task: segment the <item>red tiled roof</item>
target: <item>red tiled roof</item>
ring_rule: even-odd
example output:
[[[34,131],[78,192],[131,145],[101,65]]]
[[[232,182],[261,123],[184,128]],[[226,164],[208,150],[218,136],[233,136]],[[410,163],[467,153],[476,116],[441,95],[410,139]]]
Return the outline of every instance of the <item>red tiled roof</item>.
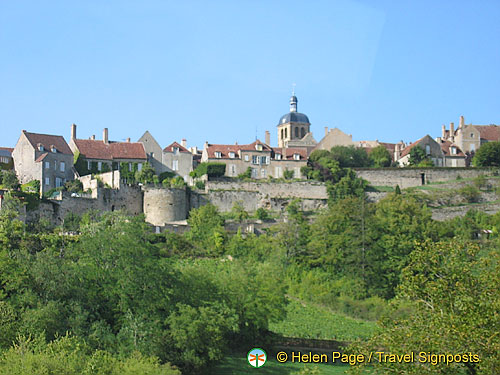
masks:
[[[105,143],[101,140],[79,139],[75,139],[74,141],[80,153],[87,158],[92,159],[112,160],[119,159],[147,159],[144,147],[142,143],[122,142],[113,142]]]
[[[35,161],[35,162],[39,162],[43,161],[48,154],[49,153],[44,153],[38,157]]]
[[[295,160],[294,158],[294,154],[299,154],[300,156],[300,160],[307,160],[307,149],[305,148],[275,148],[273,149],[275,154],[277,153],[282,155],[282,160]]]
[[[215,152],[221,152],[221,159],[229,159],[229,153],[234,151],[235,157],[239,157],[240,151],[256,151],[256,145],[258,144],[262,145],[262,151],[272,151],[272,149],[267,145],[258,140],[250,144],[240,145],[236,144],[236,145],[210,144],[209,144],[207,148],[208,158],[215,158]]]
[[[401,158],[405,156],[410,153],[411,149],[412,149],[422,141],[425,137],[422,137],[422,138],[409,145],[402,150],[400,157]]]
[[[1,152],[2,151],[6,151],[10,153],[12,153],[14,150],[14,148],[2,147],[0,147]]]
[[[446,157],[447,156],[459,156],[464,157],[465,155],[459,147],[459,146],[454,143],[451,142],[447,140],[445,141],[441,141],[440,145],[442,150]],[[452,154],[451,152],[451,148],[452,146],[456,147],[457,151],[456,154]]]
[[[472,125],[479,131],[480,135],[480,138],[490,141],[499,141],[500,139],[500,126],[496,125]]]
[[[32,146],[36,149],[38,149],[38,144],[41,144],[45,150],[50,150],[53,145],[59,153],[66,154],[72,154],[72,152],[68,145],[62,136],[50,135],[44,134],[30,133],[23,130],[23,133],[26,137]]]
[[[189,153],[189,151],[184,147],[178,143],[177,142],[173,142],[173,143],[166,147],[165,147],[163,151],[166,152],[173,152],[173,148],[176,147],[178,148],[180,152],[185,152]]]

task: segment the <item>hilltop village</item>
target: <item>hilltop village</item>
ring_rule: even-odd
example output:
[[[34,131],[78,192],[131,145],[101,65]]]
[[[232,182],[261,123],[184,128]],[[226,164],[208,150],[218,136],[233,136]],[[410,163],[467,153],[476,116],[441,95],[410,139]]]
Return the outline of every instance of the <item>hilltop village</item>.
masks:
[[[83,138],[78,136],[81,131],[76,124],[71,124],[69,142],[61,135],[38,134],[23,129],[15,148],[0,147],[0,165],[2,169],[14,171],[21,185],[30,187],[46,199],[35,209],[25,213],[25,220],[39,220],[42,216],[59,225],[69,212],[81,214],[91,209],[105,211],[124,210],[132,214],[144,213],[148,222],[161,229],[187,219],[189,210],[211,202],[223,212],[229,211],[237,201],[247,210],[253,212],[259,208],[280,211],[293,199],[300,199],[304,210],[313,210],[325,206],[329,197],[324,183],[310,178],[307,173],[311,154],[321,150],[328,151],[337,146],[360,150],[367,155],[382,155],[382,161],[368,168],[355,169],[356,175],[374,186],[398,186],[402,188],[465,177],[474,177],[486,172],[471,167],[471,159],[483,143],[500,140],[500,126],[466,124],[462,115],[457,128],[451,122],[448,129],[443,124],[439,137],[434,138],[427,134],[412,143],[389,143],[376,140],[357,140],[337,128],[327,128],[318,142],[313,134],[308,116],[298,111],[298,98],[293,94],[290,99],[290,110],[279,119],[277,126],[278,146],[271,146],[269,130],[265,132],[264,141],[258,139],[248,144],[216,144],[205,142],[202,149],[187,146],[186,138],[162,147],[148,130],[134,143],[129,137],[124,143],[110,140],[108,128],[103,129],[102,140],[93,135]],[[412,155],[421,155],[421,168],[403,168],[412,164]],[[0,207],[4,195],[0,192]]]

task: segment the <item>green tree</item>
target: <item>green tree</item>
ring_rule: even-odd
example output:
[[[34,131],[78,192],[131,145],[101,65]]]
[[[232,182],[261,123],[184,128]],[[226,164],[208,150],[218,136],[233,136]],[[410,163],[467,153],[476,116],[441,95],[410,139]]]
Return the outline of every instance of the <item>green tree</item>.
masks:
[[[294,172],[293,170],[285,169],[284,173],[283,171],[283,176],[286,180],[290,180],[291,179],[294,177]]]
[[[340,167],[343,168],[369,167],[371,165],[371,161],[369,157],[364,148],[359,148],[352,146],[333,146],[330,151],[330,157],[334,160],[338,161]]]
[[[367,186],[368,186],[368,182],[362,178],[358,178],[353,170],[347,169],[344,176],[335,184],[329,181],[328,181],[326,185],[327,191],[329,197],[329,201],[336,201],[351,196],[362,197]]]
[[[7,171],[3,171],[3,184],[5,188],[9,189],[16,190],[20,188],[20,184],[17,178],[15,171],[11,170],[5,170]]]
[[[490,167],[488,166],[499,167],[500,165],[500,142],[487,142],[480,147],[476,152],[472,160],[472,164],[477,167]]]
[[[379,167],[377,168],[385,167],[389,167],[391,164],[392,159],[390,154],[388,150],[383,146],[379,145],[372,150],[369,156],[372,161],[374,167]]]
[[[427,156],[424,149],[417,145],[410,150],[409,157],[409,165],[412,166],[417,166],[427,158]]]
[[[135,175],[135,180],[145,184],[153,183],[154,181],[155,172],[152,166],[148,163],[144,163],[141,170],[136,172]]]
[[[208,204],[196,209],[191,210],[189,214],[188,222],[190,229],[186,237],[193,242],[203,254],[217,255],[223,252],[225,240],[224,220],[215,206],[211,204]]]
[[[235,201],[232,208],[230,213],[232,218],[233,218],[239,222],[241,222],[249,218],[249,213],[245,210],[241,201]]]

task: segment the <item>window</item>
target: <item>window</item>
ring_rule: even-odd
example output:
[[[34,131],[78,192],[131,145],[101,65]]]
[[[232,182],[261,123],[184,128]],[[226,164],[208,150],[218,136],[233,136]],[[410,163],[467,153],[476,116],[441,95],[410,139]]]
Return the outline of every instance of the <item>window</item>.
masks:
[[[257,178],[258,172],[258,170],[254,168],[252,168],[251,173],[251,177],[253,178]]]
[[[57,149],[53,146],[51,148],[51,152],[53,153],[57,153]]]
[[[178,160],[173,160],[172,163],[172,170],[177,171],[178,171]]]
[[[249,160],[249,155],[245,155],[244,158],[244,159],[247,163]]]
[[[300,160],[300,154],[297,154],[297,153],[293,155],[294,160]]]
[[[299,128],[297,127],[295,127],[295,137],[298,138],[299,136]]]
[[[285,133],[285,138],[287,138],[287,129],[286,128],[284,129]]]
[[[3,163],[7,164],[9,161],[10,160],[6,157],[2,157],[1,159],[0,157],[0,161]]]
[[[137,170],[140,171],[142,170],[142,163],[138,163],[137,166]]]
[[[39,151],[44,151],[45,150],[43,145],[39,144],[38,147]]]
[[[45,179],[45,184],[46,186],[50,186],[50,179],[51,178],[47,177]]]
[[[284,137],[284,131],[285,130],[281,129],[281,139],[285,138]]]
[[[267,157],[268,156],[263,156],[261,157],[260,158],[260,163],[261,165],[268,164]]]
[[[97,167],[98,171],[101,171],[102,169],[102,162],[100,161],[97,163]]]
[[[220,151],[216,151],[215,153],[215,157],[217,158],[221,158],[222,157],[222,153]]]
[[[474,134],[472,132],[470,135],[470,138],[474,138]]]
[[[256,144],[255,148],[256,148],[257,151],[262,151],[262,145],[260,144]]]
[[[57,161],[54,161],[54,170],[58,171],[57,170]]]
[[[236,174],[236,166],[233,164],[231,164],[230,167],[230,174],[231,176],[235,176]]]
[[[301,138],[304,138],[305,134],[305,128],[301,128]]]
[[[282,167],[275,167],[275,178],[279,178],[283,177]]]
[[[62,179],[58,177],[57,176],[55,180],[56,188],[57,188],[62,186],[63,184],[62,183]]]
[[[128,163],[128,168],[130,173],[132,170],[132,163]]]
[[[266,170],[265,169],[261,169],[261,177],[264,177],[262,178],[266,177]]]
[[[90,172],[91,168],[91,162],[89,161],[87,161],[87,168]]]
[[[254,155],[252,155],[252,164],[259,164],[258,156]]]
[[[235,153],[233,152],[229,152],[229,157],[231,158],[235,158]]]
[[[430,145],[426,144],[428,145],[425,145],[425,149],[426,155],[430,155],[431,151],[430,150]]]
[[[65,172],[65,162],[60,162],[60,170],[61,172]]]
[[[475,151],[475,144],[471,144],[470,147],[470,151],[472,151],[470,152]]]
[[[282,156],[281,154],[275,154],[275,159],[277,160],[281,160]]]
[[[457,154],[457,150],[456,147],[452,146],[451,149],[451,154],[455,155]]]
[[[178,154],[179,152],[179,148],[177,147],[173,147],[173,152],[174,154]]]
[[[45,164],[45,169],[50,169],[50,162],[46,161]]]

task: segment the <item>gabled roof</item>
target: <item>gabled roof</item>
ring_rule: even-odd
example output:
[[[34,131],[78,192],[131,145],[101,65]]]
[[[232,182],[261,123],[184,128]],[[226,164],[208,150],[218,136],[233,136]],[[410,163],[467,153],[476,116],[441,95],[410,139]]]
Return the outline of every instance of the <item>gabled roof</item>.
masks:
[[[147,159],[145,150],[142,143],[126,142],[112,142],[106,143],[101,140],[81,139],[75,139],[74,142],[81,154],[90,159],[114,160],[119,159]]]
[[[163,149],[164,152],[173,152],[173,150],[175,147],[179,149],[179,152],[185,152],[190,153],[187,149],[178,143],[177,142],[173,142],[173,143]]]
[[[420,143],[423,139],[427,137],[428,136],[425,136],[420,139],[409,145],[402,150],[400,157],[401,158],[409,154],[411,150],[412,149]]]
[[[208,144],[207,150],[208,158],[215,158],[215,152],[221,152],[221,159],[230,159],[229,154],[230,152],[234,152],[235,156],[239,156],[240,151],[256,151],[256,145],[262,145],[262,151],[266,151],[271,152],[273,148],[263,143],[259,140],[257,140],[250,144],[239,145],[237,144],[233,145],[215,144]]]
[[[47,157],[48,153],[44,153],[40,155],[35,161],[36,162],[40,162],[42,161]]]
[[[307,160],[307,149],[305,148],[274,148],[273,150],[275,154],[280,154],[283,156],[282,160],[295,160],[294,158],[294,154],[299,154],[300,156],[300,160]]]
[[[480,135],[480,138],[489,141],[499,141],[500,139],[500,126],[496,125],[472,125],[479,131]]]
[[[71,150],[66,142],[62,136],[42,134],[32,133],[22,130],[23,133],[33,147],[33,148],[38,149],[38,145],[41,144],[45,150],[50,151],[52,146],[54,146],[58,153],[67,154],[73,155]]]
[[[458,157],[465,157],[465,155],[457,144],[451,142],[447,140],[445,141],[441,141],[440,144],[442,150],[445,155],[445,156]],[[456,147],[456,154],[451,153],[451,147]]]
[[[12,148],[0,147],[0,156],[7,157],[11,158],[12,157],[12,153],[14,149]]]

